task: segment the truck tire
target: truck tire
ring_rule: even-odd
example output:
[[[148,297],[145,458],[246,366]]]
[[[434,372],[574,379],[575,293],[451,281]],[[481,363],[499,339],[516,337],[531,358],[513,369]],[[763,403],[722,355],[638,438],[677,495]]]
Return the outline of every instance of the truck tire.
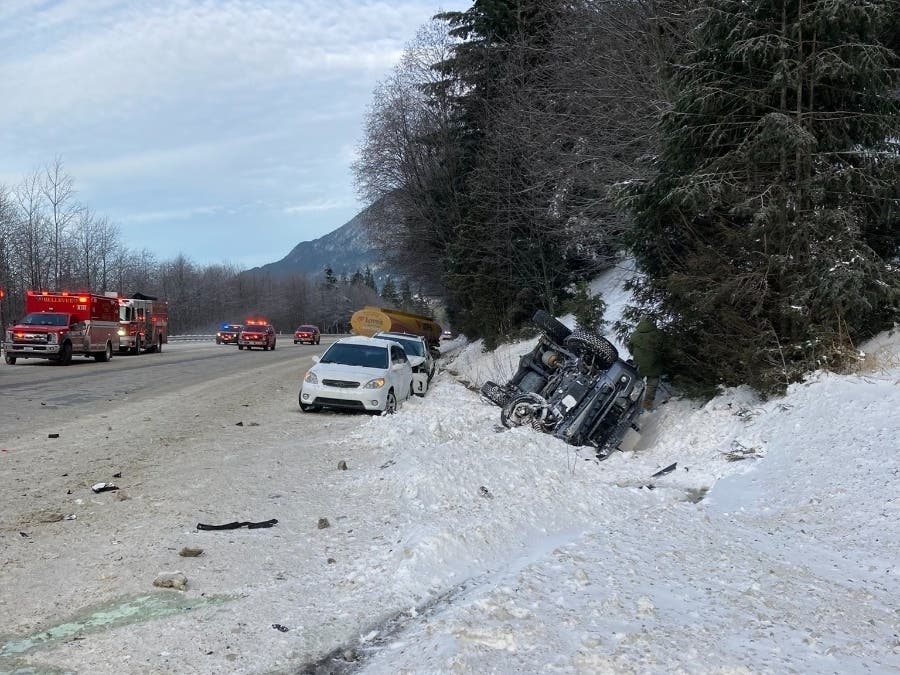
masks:
[[[607,339],[592,332],[579,329],[571,333],[565,340],[565,346],[573,351],[586,355],[593,355],[599,359],[598,365],[603,368],[607,368],[613,364],[618,358],[618,352],[614,345]]]
[[[572,332],[570,329],[553,317],[547,312],[543,310],[537,310],[531,321],[539,328],[554,342],[558,344],[563,344],[566,339]]]
[[[94,355],[96,362],[109,362],[112,358],[112,347],[110,342],[107,342],[105,348],[103,352],[95,353]]]
[[[70,365],[72,358],[72,347],[71,343],[67,342],[62,346],[57,362],[59,365],[66,366]]]
[[[130,352],[134,355],[140,354],[141,348],[141,339],[138,334],[135,338],[135,343]]]
[[[511,398],[503,407],[501,413],[501,422],[505,427],[510,428],[521,426],[531,426],[539,428],[547,413],[547,401],[539,395],[532,393],[527,393]]]
[[[163,349],[163,340],[161,335],[157,337],[156,349],[156,353],[162,353]]]
[[[6,356],[5,354],[5,360],[6,364],[11,365],[15,365],[17,360],[16,357],[11,356],[7,354]]]
[[[482,386],[480,390],[482,395],[491,402],[501,407],[505,406],[513,396],[503,387],[491,381],[486,381]]]

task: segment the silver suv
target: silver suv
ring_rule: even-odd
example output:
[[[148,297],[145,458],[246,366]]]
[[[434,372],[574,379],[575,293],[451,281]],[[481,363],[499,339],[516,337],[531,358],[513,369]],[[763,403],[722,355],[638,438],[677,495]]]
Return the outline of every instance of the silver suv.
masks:
[[[412,367],[413,373],[413,390],[417,395],[424,396],[436,369],[436,364],[434,358],[429,349],[424,337],[418,335],[398,332],[379,332],[371,337],[378,339],[390,340],[399,343],[404,349]]]

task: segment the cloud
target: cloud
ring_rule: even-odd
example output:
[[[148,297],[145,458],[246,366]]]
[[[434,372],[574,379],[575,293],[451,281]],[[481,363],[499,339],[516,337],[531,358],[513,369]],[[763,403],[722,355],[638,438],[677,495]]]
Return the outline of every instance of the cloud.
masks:
[[[336,200],[318,200],[310,202],[283,207],[283,213],[290,214],[328,211],[342,208],[346,208],[350,204]]]
[[[422,16],[422,3],[367,0],[274,0],[206,2],[175,0],[153,3],[91,2],[83,0],[43,5],[25,3],[7,11],[0,34],[0,76],[0,123],[9,124],[24,119],[46,121],[102,111],[106,114],[129,114],[142,105],[171,105],[188,93],[238,90],[252,91],[301,80],[324,80],[385,71],[396,61],[411,25]],[[17,36],[13,27],[24,26],[26,34]],[[38,28],[48,35],[40,40]]]
[[[140,212],[131,213],[122,217],[122,222],[128,224],[140,224],[160,222],[181,222],[197,216],[203,216],[219,214],[227,212],[226,208],[219,206],[198,206],[181,209],[164,210],[140,213]]]

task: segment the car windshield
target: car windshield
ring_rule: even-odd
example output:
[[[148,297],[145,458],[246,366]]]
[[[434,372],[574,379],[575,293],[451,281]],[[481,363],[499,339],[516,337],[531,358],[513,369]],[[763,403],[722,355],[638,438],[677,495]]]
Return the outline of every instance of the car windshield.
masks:
[[[238,332],[241,330],[242,326],[240,325],[224,325],[221,330],[227,332]]]
[[[316,326],[306,325],[302,325],[297,328],[297,332],[313,332],[316,330]]]
[[[22,325],[45,326],[68,326],[68,314],[46,313],[32,313],[25,316],[21,322]]]
[[[353,366],[384,369],[388,368],[388,348],[379,346],[358,344],[334,343],[325,353],[319,363],[334,363]]]
[[[417,340],[388,335],[376,335],[375,337],[382,339],[391,340],[400,343],[403,347],[408,356],[425,356],[425,351],[423,343]]]

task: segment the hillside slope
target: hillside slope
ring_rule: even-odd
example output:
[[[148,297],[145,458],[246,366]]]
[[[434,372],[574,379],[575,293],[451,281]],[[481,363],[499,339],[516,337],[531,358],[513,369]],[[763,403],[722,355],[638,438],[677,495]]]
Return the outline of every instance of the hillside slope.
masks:
[[[246,271],[251,274],[267,274],[278,277],[296,274],[315,276],[323,274],[326,267],[330,267],[337,276],[346,275],[350,276],[358,270],[364,271],[367,265],[379,276],[384,272],[377,253],[373,247],[366,233],[363,221],[366,212],[363,211],[339,228],[317,239],[298,243],[284,258]]]

